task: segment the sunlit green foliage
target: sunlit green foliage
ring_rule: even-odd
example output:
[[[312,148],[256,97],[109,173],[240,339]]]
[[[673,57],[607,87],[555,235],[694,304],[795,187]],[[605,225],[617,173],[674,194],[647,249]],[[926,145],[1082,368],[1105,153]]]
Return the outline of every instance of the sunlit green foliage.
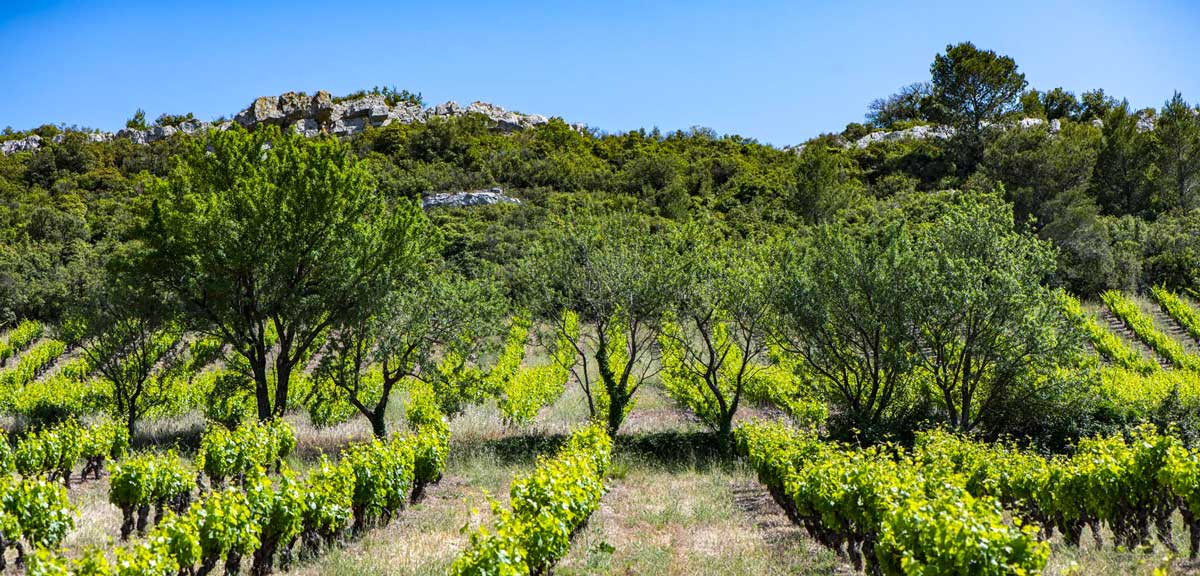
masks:
[[[577,430],[554,457],[541,460],[533,471],[513,481],[510,491],[510,505],[507,509],[497,502],[492,502],[494,530],[483,527],[471,534],[469,543],[450,568],[450,575],[463,576],[545,574],[567,553],[572,535],[588,518],[597,507],[605,491],[604,483],[613,443],[601,424],[594,424]]]

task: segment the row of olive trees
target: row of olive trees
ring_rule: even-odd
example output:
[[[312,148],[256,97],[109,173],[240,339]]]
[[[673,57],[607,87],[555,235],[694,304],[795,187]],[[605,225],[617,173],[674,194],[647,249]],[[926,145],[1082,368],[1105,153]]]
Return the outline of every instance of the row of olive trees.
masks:
[[[764,337],[770,317],[767,252],[751,241],[725,240],[718,231],[698,225],[676,225],[621,213],[591,212],[564,214],[527,258],[520,278],[534,287],[529,292],[539,295],[532,305],[547,322],[561,322],[557,310],[572,309],[586,328],[571,341],[576,353],[571,369],[586,398],[592,417],[606,423],[612,434],[620,428],[640,388],[660,372],[659,338],[665,334],[678,339],[693,382],[716,400],[718,432],[727,437],[746,382],[765,353]],[[663,319],[670,315],[685,329],[663,333]],[[712,337],[718,324],[729,327],[730,338],[719,340]],[[721,385],[722,374],[736,373],[733,389]]]
[[[542,317],[552,322],[561,308],[573,309],[587,327],[576,342],[575,374],[595,418],[606,421],[611,431],[619,429],[637,391],[662,368],[655,342],[662,335],[677,339],[693,383],[716,401],[716,431],[727,438],[747,382],[765,360],[768,341],[801,358],[810,390],[831,405],[833,433],[870,440],[909,430],[923,419],[935,419],[963,432],[1004,433],[1055,405],[1067,392],[1060,368],[1076,365],[1082,348],[1045,283],[1054,270],[1054,251],[1045,243],[1015,229],[1010,206],[989,195],[949,194],[913,204],[874,208],[847,221],[819,226],[792,239],[729,238],[718,223],[677,227],[624,215],[567,214],[530,257],[524,279],[534,284]],[[663,317],[673,318],[683,329],[663,331]],[[718,324],[728,331],[728,338],[714,338]]]

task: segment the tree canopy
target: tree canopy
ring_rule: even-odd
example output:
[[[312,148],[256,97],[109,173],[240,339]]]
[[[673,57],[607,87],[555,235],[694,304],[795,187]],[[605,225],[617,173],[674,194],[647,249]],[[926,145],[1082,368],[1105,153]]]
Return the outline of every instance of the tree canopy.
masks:
[[[310,354],[317,338],[338,321],[394,289],[408,270],[432,247],[427,238],[428,220],[412,200],[386,198],[348,145],[329,138],[310,139],[269,127],[250,133],[236,128],[185,143],[177,165],[155,190],[155,202],[142,235],[150,252],[144,274],[179,302],[192,328],[217,336],[247,360],[252,371],[259,417],[286,412],[290,377],[296,365]],[[277,351],[267,344],[268,329],[278,335]]]

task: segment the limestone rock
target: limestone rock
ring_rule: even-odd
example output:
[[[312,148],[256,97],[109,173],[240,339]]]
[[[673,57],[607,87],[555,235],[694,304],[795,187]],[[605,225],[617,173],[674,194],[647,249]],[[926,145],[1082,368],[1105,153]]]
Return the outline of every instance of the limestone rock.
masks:
[[[35,134],[16,140],[9,140],[4,142],[0,142],[0,152],[6,155],[21,152],[35,150],[40,147],[42,138]]]
[[[315,136],[320,133],[320,126],[316,120],[311,118],[303,118],[291,124],[291,129],[300,134],[307,137]]]
[[[406,101],[390,106],[382,95],[373,94],[336,102],[328,91],[318,91],[312,96],[298,92],[288,92],[275,96],[258,97],[245,109],[238,112],[233,120],[214,124],[197,120],[188,120],[176,126],[153,126],[145,130],[123,129],[114,134],[99,133],[88,136],[96,141],[106,141],[115,138],[127,139],[136,144],[146,144],[169,137],[177,133],[196,134],[212,129],[226,131],[235,124],[250,129],[263,124],[279,125],[309,137],[328,132],[343,137],[358,134],[370,127],[382,127],[393,123],[408,124],[426,121],[434,117],[449,118],[478,113],[495,123],[495,128],[505,131],[521,130],[550,122],[546,116],[521,114],[484,102],[475,102],[465,108],[452,101],[426,109]],[[7,154],[37,148],[43,144],[37,136],[0,143],[0,152]],[[584,133],[587,129],[583,124],[572,124],[573,129]]]
[[[368,118],[362,116],[353,118],[338,118],[334,120],[331,131],[338,136],[348,136],[356,134],[363,131],[368,125]]]
[[[179,124],[178,129],[182,132],[190,135],[192,134],[206,132],[211,127],[210,123],[194,119],[185,121]]]
[[[154,126],[150,128],[148,138],[149,136],[150,141],[155,141],[171,137],[172,136],[179,131],[176,127],[167,125],[169,126]]]
[[[462,113],[462,109],[455,101],[450,101],[439,105],[433,109],[433,116],[449,117],[459,115]]]
[[[280,116],[279,120],[286,122],[291,121],[296,121],[310,116],[311,104],[311,99],[303,94],[295,92],[287,92],[277,97],[277,108]]]
[[[504,194],[502,189],[497,187],[484,190],[449,193],[439,193],[426,196],[422,199],[422,207],[427,210],[432,208],[451,207],[465,207],[506,203],[521,204],[520,200]]]
[[[382,111],[382,116],[386,116],[386,111],[388,107],[383,97],[371,95],[358,99],[341,102],[334,105],[333,113],[335,117],[347,118],[370,117],[374,118],[380,116]]]
[[[419,106],[408,103],[400,103],[392,108],[389,112],[389,117],[391,121],[403,124],[407,124],[424,121],[426,117],[425,110]]]
[[[953,136],[954,132],[953,128],[946,126],[926,126],[922,125],[896,131],[877,131],[866,135],[856,141],[855,146],[860,149],[865,148],[876,142],[893,142],[907,139],[924,140],[933,138],[942,139],[947,139]]]
[[[235,117],[235,121],[245,127],[249,128],[262,123],[277,121],[284,117],[278,106],[278,97],[274,96],[268,97],[259,97],[245,110],[241,112]]]
[[[126,138],[135,144],[146,144],[150,142],[148,132],[149,131],[125,128],[117,132],[116,137],[119,138]]]
[[[310,102],[310,114],[312,118],[322,125],[330,123],[333,108],[333,103],[331,93],[320,89],[312,98]]]

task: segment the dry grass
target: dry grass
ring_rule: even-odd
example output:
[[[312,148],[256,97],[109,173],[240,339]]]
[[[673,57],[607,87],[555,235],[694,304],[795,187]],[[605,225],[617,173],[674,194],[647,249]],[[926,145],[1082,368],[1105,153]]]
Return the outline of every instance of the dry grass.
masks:
[[[76,554],[90,548],[109,548],[113,546],[118,536],[122,519],[120,509],[108,502],[108,474],[103,472],[100,480],[90,479],[83,483],[74,483],[69,491],[69,499],[77,507],[79,515],[76,520],[76,528],[68,533],[63,547],[70,552]],[[79,482],[77,477],[73,482]]]
[[[740,466],[704,466],[670,467],[643,460],[630,461],[619,458],[614,467],[627,469],[622,477],[610,480],[610,491],[555,573],[560,575],[591,574],[659,574],[666,575],[725,574],[733,575],[826,574],[837,572],[837,562],[831,553],[813,547],[770,501],[752,479]]]

